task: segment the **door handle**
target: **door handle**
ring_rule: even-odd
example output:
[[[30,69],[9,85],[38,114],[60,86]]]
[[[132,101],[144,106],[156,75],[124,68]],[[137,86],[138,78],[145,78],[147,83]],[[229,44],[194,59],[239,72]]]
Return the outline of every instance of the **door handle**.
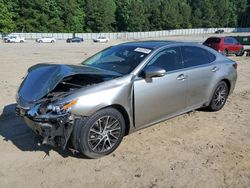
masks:
[[[188,77],[183,74],[181,74],[175,79],[182,81],[183,81]]]
[[[216,72],[220,69],[216,66],[212,68],[212,72]]]

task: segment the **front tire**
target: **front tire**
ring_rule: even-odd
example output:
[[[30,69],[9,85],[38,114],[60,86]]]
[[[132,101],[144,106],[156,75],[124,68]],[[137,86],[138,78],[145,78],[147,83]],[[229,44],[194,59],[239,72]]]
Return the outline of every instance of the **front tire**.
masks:
[[[109,154],[113,152],[120,144],[125,134],[125,123],[124,118],[120,112],[113,108],[104,108],[93,115],[86,120],[81,126],[81,128],[78,127],[78,131],[80,131],[79,136],[79,144],[78,146],[82,154],[89,158],[98,158]],[[75,145],[77,144],[72,144]]]
[[[213,111],[218,111],[222,109],[226,102],[229,94],[229,90],[227,85],[226,82],[222,81],[218,83],[214,92],[210,103],[208,107],[207,106],[208,110]]]

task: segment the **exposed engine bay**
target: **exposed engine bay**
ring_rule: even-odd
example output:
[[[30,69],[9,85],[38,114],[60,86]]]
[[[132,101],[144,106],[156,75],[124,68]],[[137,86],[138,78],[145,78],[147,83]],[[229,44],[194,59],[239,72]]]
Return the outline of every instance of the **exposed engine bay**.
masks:
[[[70,76],[63,79],[50,94],[65,92],[69,92],[73,90],[77,89],[90,85],[99,83],[105,81],[103,77],[103,75],[77,75]]]

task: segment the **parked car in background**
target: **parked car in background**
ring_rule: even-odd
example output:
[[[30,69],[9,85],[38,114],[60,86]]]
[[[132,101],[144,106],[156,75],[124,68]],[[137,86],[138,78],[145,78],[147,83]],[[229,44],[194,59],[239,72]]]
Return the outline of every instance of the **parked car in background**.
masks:
[[[207,39],[203,44],[214,49],[215,50],[225,55],[226,56],[230,54],[234,54],[237,56],[242,56],[244,53],[244,49],[243,45],[242,45],[233,37],[211,37]]]
[[[97,42],[102,43],[109,42],[109,38],[105,37],[99,37],[95,39],[93,39],[93,42]]]
[[[74,38],[69,38],[65,41],[68,43],[75,43],[73,42],[79,43],[84,41],[84,39],[79,37],[72,37]]]
[[[7,37],[4,37],[4,42],[7,43],[24,43],[26,41],[25,38],[16,36],[11,36]]]
[[[250,57],[250,35],[246,36],[237,36],[233,38],[236,38],[237,42],[238,40],[240,44],[244,46],[244,51],[243,56],[245,53],[247,57]]]
[[[234,37],[240,44],[250,46],[250,35],[246,36],[236,36]]]
[[[52,37],[44,37],[36,39],[36,42],[41,43],[52,43],[56,42],[56,39]]]
[[[126,43],[110,47],[85,60],[81,65],[39,64],[30,68],[17,93],[16,98],[18,104],[16,109],[17,115],[21,116],[29,127],[42,137],[42,143],[65,148],[70,140],[74,148],[90,158],[98,158],[109,154],[117,148],[125,135],[126,135],[162,121],[202,107],[212,111],[217,111],[223,108],[227,100],[228,95],[232,93],[235,87],[237,76],[237,63],[227,58],[213,50],[203,45],[188,43],[161,41],[147,41]]]
[[[224,30],[222,29],[218,29],[220,30],[215,31],[215,34],[220,34],[224,33]]]
[[[3,40],[3,42],[6,42],[9,37],[4,37]]]

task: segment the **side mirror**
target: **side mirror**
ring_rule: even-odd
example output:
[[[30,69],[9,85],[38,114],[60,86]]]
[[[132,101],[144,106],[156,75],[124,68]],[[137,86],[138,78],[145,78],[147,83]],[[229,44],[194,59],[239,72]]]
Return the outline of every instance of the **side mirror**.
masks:
[[[155,66],[150,66],[148,67],[142,72],[142,76],[147,79],[148,78],[159,77],[163,77],[166,73],[166,71],[162,68]]]

